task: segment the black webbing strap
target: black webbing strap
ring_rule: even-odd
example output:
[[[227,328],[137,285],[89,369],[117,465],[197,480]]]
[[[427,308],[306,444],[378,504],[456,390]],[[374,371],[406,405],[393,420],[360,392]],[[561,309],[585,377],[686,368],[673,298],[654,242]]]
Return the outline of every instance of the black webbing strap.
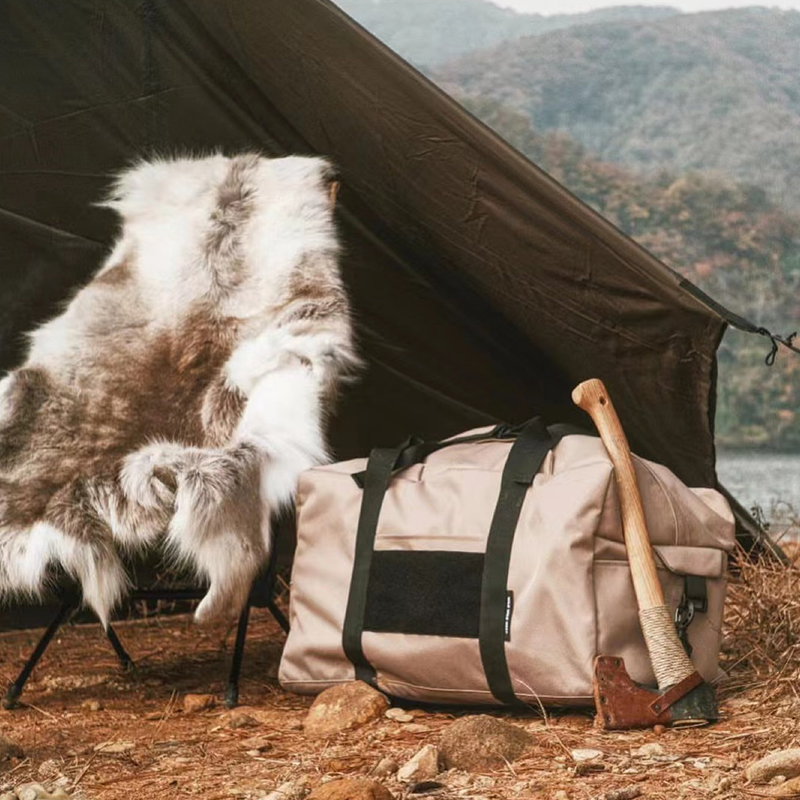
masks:
[[[482,663],[490,691],[499,702],[509,704],[517,702],[511,681],[505,651],[508,593],[507,586],[511,552],[517,525],[526,494],[546,455],[557,442],[538,417],[526,424],[511,449],[503,471],[499,496],[489,531],[482,583],[479,637],[479,645]]]
[[[374,685],[376,677],[375,670],[366,658],[362,646],[362,636],[368,584],[378,520],[385,493],[399,457],[407,445],[398,448],[374,449],[370,455],[364,477],[364,488],[356,536],[353,571],[343,629],[343,648],[346,656],[355,668],[355,678]]]
[[[684,593],[687,599],[693,602],[696,612],[706,613],[708,609],[708,594],[706,578],[702,576],[688,575],[684,575]]]
[[[523,426],[512,427],[500,424],[488,431],[462,436],[440,441],[425,441],[413,436],[398,448],[399,452],[393,470],[397,471],[405,469],[415,464],[423,462],[428,456],[437,451],[453,445],[483,441],[516,438]],[[361,472],[354,473],[350,476],[358,486],[363,489],[365,485],[366,470]]]

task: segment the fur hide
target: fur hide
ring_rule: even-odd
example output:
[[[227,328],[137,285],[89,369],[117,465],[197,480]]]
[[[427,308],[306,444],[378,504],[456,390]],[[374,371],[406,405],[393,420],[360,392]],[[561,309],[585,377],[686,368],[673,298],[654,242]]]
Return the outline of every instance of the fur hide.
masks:
[[[58,564],[81,583],[84,599],[104,623],[128,586],[120,554],[165,540],[170,553],[193,566],[210,587],[195,613],[199,620],[240,613],[253,579],[268,557],[270,514],[292,499],[298,473],[326,459],[323,423],[339,382],[357,366],[346,295],[340,279],[327,164],[323,159],[298,157],[271,159],[249,155],[143,163],[120,176],[107,202],[122,218],[122,233],[106,263],[59,316],[32,333],[27,363],[0,381],[0,596],[21,592],[36,595],[43,589],[50,567]]]

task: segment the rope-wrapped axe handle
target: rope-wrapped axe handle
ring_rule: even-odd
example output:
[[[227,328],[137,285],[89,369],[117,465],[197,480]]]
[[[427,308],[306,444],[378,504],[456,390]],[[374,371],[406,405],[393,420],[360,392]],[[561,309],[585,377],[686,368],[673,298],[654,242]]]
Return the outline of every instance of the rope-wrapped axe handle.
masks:
[[[574,403],[591,416],[613,465],[617,484],[624,537],[638,607],[641,626],[659,688],[663,690],[681,681],[696,671],[678,637],[659,582],[628,441],[604,384],[598,379],[591,379],[580,384],[573,390],[572,397]]]

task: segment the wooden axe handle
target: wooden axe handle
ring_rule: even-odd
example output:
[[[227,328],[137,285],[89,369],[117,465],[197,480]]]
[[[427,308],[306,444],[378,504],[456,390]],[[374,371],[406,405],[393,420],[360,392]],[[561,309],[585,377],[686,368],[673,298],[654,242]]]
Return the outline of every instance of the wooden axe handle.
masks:
[[[598,379],[592,379],[578,385],[572,392],[573,402],[591,416],[614,467],[617,483],[623,531],[637,602],[640,610],[665,605],[663,591],[658,579],[640,495],[636,481],[630,448],[620,422],[603,383]]]
[[[590,415],[613,464],[617,483],[624,538],[643,631],[659,687],[663,688],[676,684],[695,671],[676,634],[657,574],[640,495],[637,484],[629,444],[604,384],[599,379],[592,379],[577,386],[572,393],[573,402]]]

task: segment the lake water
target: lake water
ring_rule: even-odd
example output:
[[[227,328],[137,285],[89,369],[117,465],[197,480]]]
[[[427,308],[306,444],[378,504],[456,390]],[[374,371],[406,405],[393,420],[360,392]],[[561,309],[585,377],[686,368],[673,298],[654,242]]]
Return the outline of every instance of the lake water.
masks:
[[[792,518],[800,517],[800,453],[727,452],[721,450],[717,455],[717,470],[720,481],[746,509],[758,504],[763,511],[766,519],[772,522],[772,533],[779,534]]]

